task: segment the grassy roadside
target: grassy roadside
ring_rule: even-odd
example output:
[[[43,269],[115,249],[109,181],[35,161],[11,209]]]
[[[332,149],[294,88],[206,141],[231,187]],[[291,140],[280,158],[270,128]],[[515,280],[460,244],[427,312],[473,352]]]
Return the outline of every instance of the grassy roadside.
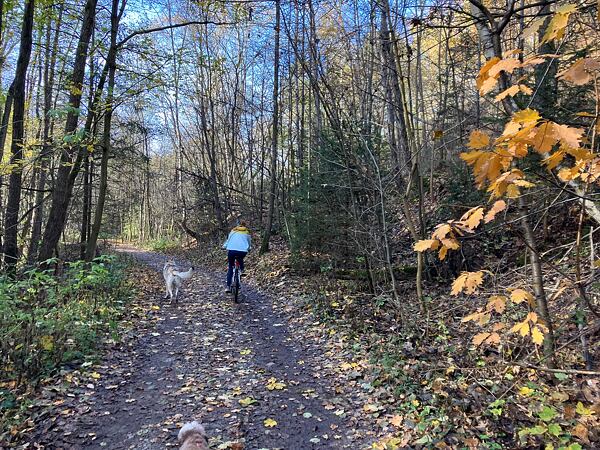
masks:
[[[0,345],[2,349],[0,380],[0,441],[4,446],[15,445],[36,425],[36,417],[45,416],[44,410],[62,404],[70,389],[88,380],[95,382],[94,365],[110,347],[127,338],[136,317],[147,313],[136,305],[145,292],[139,288],[140,277],[156,278],[152,272],[121,256],[102,256],[89,265],[78,262],[69,263],[59,276],[46,271],[33,270],[25,272],[16,280],[0,279]]]

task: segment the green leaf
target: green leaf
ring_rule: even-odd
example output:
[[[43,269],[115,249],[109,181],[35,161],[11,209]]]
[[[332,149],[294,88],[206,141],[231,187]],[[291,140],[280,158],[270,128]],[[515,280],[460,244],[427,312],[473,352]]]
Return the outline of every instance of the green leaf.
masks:
[[[559,436],[562,432],[562,429],[560,425],[555,423],[553,423],[548,425],[548,431],[551,435],[555,436]]]
[[[554,374],[555,378],[556,378],[561,381],[568,379],[568,375],[564,373],[560,372],[558,372]]]
[[[552,420],[557,414],[556,410],[550,407],[546,406],[544,406],[542,410],[538,413],[539,418],[545,422],[548,422]]]
[[[537,425],[529,429],[529,434],[534,435],[540,435],[544,434],[547,430],[547,428],[543,425]]]
[[[576,408],[576,412],[581,415],[586,416],[591,415],[592,413],[591,409],[584,407],[583,403],[582,402],[578,402]]]
[[[425,435],[419,439],[415,441],[415,444],[427,444],[431,442],[432,440],[430,436],[429,435]]]

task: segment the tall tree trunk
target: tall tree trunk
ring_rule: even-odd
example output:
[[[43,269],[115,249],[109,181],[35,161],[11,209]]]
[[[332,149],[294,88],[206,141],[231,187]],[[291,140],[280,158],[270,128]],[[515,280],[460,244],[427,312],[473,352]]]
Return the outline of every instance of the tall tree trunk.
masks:
[[[124,10],[125,4],[124,2],[119,12],[119,0],[112,0],[111,25],[111,44],[107,58],[108,76],[108,81],[102,143],[102,151],[100,171],[100,182],[93,224],[88,239],[85,255],[86,260],[90,261],[95,255],[97,245],[97,241],[101,226],[108,184],[108,162],[110,153],[112,117],[114,108],[114,92],[116,69],[117,43],[117,36],[120,19]]]
[[[4,231],[4,264],[10,269],[14,268],[18,258],[17,231],[22,183],[22,169],[20,165],[23,156],[24,136],[25,92],[26,77],[31,55],[33,39],[33,21],[35,5],[34,0],[27,0],[25,7],[21,35],[19,55],[15,72],[13,107],[13,124],[11,150],[11,164],[15,166],[10,174]]]
[[[28,252],[28,263],[32,264],[36,261],[41,237],[42,223],[44,212],[44,191],[46,186],[48,166],[52,149],[52,145],[50,141],[50,132],[53,119],[51,118],[49,113],[52,107],[53,95],[53,89],[59,36],[62,23],[62,19],[64,8],[64,4],[62,2],[56,22],[56,29],[51,47],[50,43],[52,24],[52,19],[48,19],[46,42],[46,51],[44,73],[43,77],[44,89],[43,123],[42,140],[42,148],[40,174],[38,181],[35,203],[36,207],[34,211],[30,245]]]
[[[269,251],[269,246],[275,212],[275,202],[277,186],[277,164],[278,146],[279,124],[279,73],[280,41],[280,17],[281,13],[280,0],[275,0],[275,5],[276,9],[274,63],[273,88],[273,113],[272,130],[270,175],[271,179],[270,187],[269,204],[266,223],[260,250],[261,254]]]
[[[70,148],[65,148],[62,152],[58,171],[52,194],[52,202],[40,249],[39,260],[44,261],[52,257],[65,226],[74,183],[80,168],[83,152],[88,150],[76,145]],[[68,135],[74,134],[78,123],[87,54],[95,17],[97,0],[86,0],[81,31],[77,48],[74,66],[71,79],[71,87],[69,101],[70,110],[67,116],[64,133]]]
[[[534,70],[536,90],[532,102],[532,106],[539,111],[542,117],[553,120],[556,119],[556,106],[558,90],[558,81],[556,76],[558,68],[558,58],[549,58],[547,63],[535,66]],[[541,41],[547,30],[552,18],[550,3],[540,7],[539,16],[547,15],[546,19],[538,32],[539,40]],[[555,43],[553,41],[543,43],[539,49],[539,54],[555,54],[557,50]]]

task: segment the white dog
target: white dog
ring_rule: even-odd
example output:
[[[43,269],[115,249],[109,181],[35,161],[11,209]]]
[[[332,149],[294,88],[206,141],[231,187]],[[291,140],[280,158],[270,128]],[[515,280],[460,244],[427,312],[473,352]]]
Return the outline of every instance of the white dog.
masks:
[[[196,421],[184,425],[179,432],[178,439],[181,445],[180,450],[208,450],[208,440],[203,426]]]
[[[182,281],[191,278],[194,270],[192,266],[188,271],[184,272],[180,271],[173,260],[170,260],[165,263],[163,270],[163,275],[166,287],[166,292],[165,299],[170,298],[172,302],[174,298],[177,304],[179,289],[182,283]]]

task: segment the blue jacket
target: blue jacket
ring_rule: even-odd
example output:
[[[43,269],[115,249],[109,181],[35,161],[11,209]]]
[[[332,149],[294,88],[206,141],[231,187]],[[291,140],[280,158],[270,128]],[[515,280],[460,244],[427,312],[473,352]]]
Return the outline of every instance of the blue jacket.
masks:
[[[230,250],[245,252],[249,251],[251,247],[251,239],[249,231],[246,227],[239,226],[234,228],[233,228],[229,234],[228,238],[224,244],[223,248]]]

